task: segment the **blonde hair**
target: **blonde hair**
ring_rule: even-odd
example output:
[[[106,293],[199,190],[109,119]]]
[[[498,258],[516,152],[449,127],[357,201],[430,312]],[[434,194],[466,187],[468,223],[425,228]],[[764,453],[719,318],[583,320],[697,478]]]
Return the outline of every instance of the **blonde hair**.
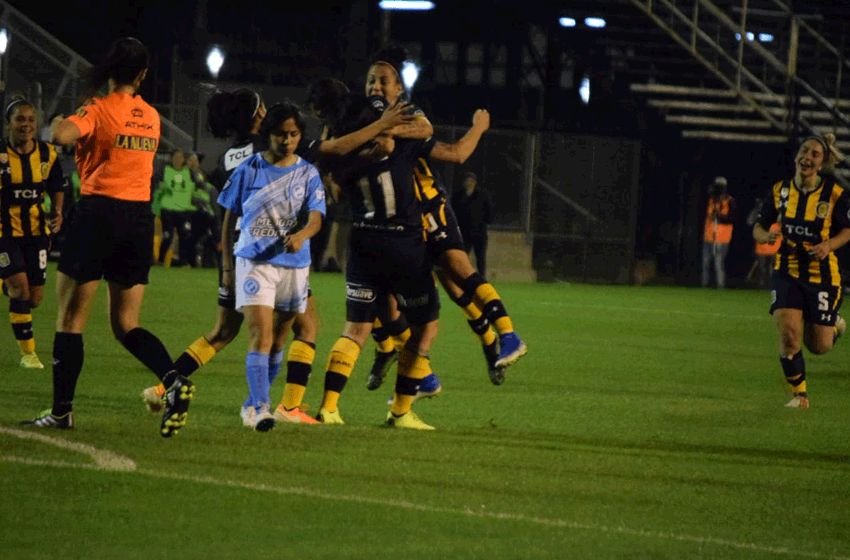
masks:
[[[803,141],[816,140],[824,147],[824,161],[823,168],[833,172],[836,163],[844,160],[844,155],[839,151],[835,145],[836,138],[834,133],[827,133],[822,136],[818,135],[813,135],[808,137]]]

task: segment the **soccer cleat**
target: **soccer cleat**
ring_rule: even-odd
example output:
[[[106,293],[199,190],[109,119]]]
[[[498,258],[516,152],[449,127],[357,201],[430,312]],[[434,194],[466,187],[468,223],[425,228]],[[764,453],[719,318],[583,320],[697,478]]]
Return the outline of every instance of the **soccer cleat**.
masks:
[[[256,411],[252,404],[248,406],[242,406],[240,414],[244,426],[253,428],[256,423]]]
[[[195,389],[194,384],[183,376],[178,375],[170,388],[166,391],[164,411],[161,426],[161,433],[162,437],[170,437],[178,432],[186,424],[188,413],[189,404],[194,395]]]
[[[325,409],[321,408],[315,419],[320,423],[325,424],[332,424],[341,425],[345,423],[341,417],[338,409],[332,412]]]
[[[43,411],[41,415],[32,420],[20,422],[20,425],[26,427],[46,428],[65,429],[72,429],[74,426],[73,413],[69,412],[60,417],[54,416],[49,409],[48,411]]]
[[[275,417],[269,412],[269,404],[265,403],[260,406],[260,409],[256,411],[255,419],[254,430],[260,432],[266,432],[271,430],[275,425]]]
[[[809,401],[806,395],[795,394],[793,398],[785,405],[786,407],[795,408],[805,409],[809,408]]]
[[[506,367],[516,362],[521,357],[527,353],[527,345],[513,332],[500,335],[500,354],[499,358],[494,365],[496,367]]]
[[[499,358],[499,353],[498,340],[494,340],[491,344],[482,346],[488,366],[488,374],[492,383],[495,385],[501,385],[505,379],[505,366],[497,367],[496,362]]]
[[[435,427],[432,426],[425,423],[411,410],[400,416],[397,416],[390,411],[387,416],[386,425],[390,427],[411,429],[424,430],[435,430]]]
[[[838,315],[834,327],[834,342],[843,335],[846,330],[846,322],[844,318],[840,315]]]
[[[381,386],[393,364],[397,362],[399,354],[396,350],[389,352],[382,352],[376,349],[375,354],[375,359],[369,375],[367,379],[367,390],[375,390]]]
[[[274,415],[275,420],[284,422],[310,424],[317,424],[321,423],[307,414],[302,408],[298,407],[288,411],[281,403],[275,410]]]
[[[44,369],[44,366],[35,353],[28,353],[22,355],[20,363],[21,367],[29,369]]]
[[[442,392],[442,386],[436,374],[432,373],[422,379],[417,389],[417,393],[414,397],[414,401],[425,398],[429,398],[437,396]]]
[[[150,412],[157,413],[161,411],[165,405],[164,400],[165,390],[161,383],[157,385],[149,387],[144,390],[141,395],[144,402]]]

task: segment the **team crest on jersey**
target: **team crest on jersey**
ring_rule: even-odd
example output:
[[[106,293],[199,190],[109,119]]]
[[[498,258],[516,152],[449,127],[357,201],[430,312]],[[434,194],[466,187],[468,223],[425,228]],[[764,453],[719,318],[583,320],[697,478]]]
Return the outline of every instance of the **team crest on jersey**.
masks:
[[[782,187],[780,191],[780,196],[784,198],[788,196],[790,191],[788,187]]]
[[[255,295],[259,291],[260,287],[259,283],[256,279],[252,278],[247,278],[243,284],[243,289],[246,295]]]
[[[818,218],[824,219],[828,215],[830,207],[829,203],[821,201],[817,204],[816,209],[816,214]]]
[[[46,180],[48,174],[49,166],[47,162],[42,162],[40,168],[42,179],[42,180]]]
[[[10,259],[7,253],[3,252],[5,253],[0,253],[0,267],[7,267],[10,263]]]

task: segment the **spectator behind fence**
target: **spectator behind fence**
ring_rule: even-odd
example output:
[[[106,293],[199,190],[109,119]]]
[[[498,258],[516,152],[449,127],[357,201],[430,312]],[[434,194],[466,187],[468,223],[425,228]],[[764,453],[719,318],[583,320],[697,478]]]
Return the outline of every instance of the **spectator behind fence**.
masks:
[[[456,215],[467,253],[474,251],[478,271],[482,276],[487,277],[486,257],[488,238],[487,228],[491,221],[491,204],[489,196],[485,191],[477,188],[477,176],[471,172],[465,172],[462,177],[463,191],[454,194],[451,204]]]
[[[201,167],[201,154],[192,154],[187,158],[187,163],[195,188],[193,195],[192,202],[197,209],[193,214],[191,225],[193,237],[196,241],[194,249],[195,253],[195,262],[196,266],[213,267],[218,267],[220,237],[221,207],[216,203],[219,193],[215,186],[206,180],[206,176]]]
[[[192,230],[192,217],[197,208],[193,205],[192,200],[195,188],[189,168],[185,165],[186,157],[183,151],[177,150],[173,153],[171,164],[165,166],[156,195],[156,201],[159,208],[162,225],[162,241],[159,251],[159,261],[166,266],[170,266],[171,258],[168,251],[172,244],[175,236],[179,237],[178,245],[180,265],[194,265],[194,245],[196,240]]]
[[[706,288],[709,284],[712,270],[714,271],[717,287],[723,289],[726,283],[725,262],[732,235],[736,209],[735,199],[727,194],[727,180],[723,177],[716,177],[709,188],[709,199],[707,207],[704,234],[702,269],[702,286]]]
[[[747,281],[755,284],[763,288],[769,288],[771,274],[775,261],[775,256],[781,243],[781,235],[772,243],[755,243],[754,252],[755,258],[746,278]],[[754,207],[748,216],[747,220],[747,224],[749,228],[753,227],[757,221],[763,201],[763,198],[756,199]],[[780,232],[780,225],[775,223],[770,226],[769,231],[775,231]]]

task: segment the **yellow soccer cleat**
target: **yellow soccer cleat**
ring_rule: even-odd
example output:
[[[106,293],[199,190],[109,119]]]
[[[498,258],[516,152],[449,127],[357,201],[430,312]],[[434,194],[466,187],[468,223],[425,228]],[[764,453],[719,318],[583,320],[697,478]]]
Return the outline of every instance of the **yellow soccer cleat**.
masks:
[[[390,427],[411,429],[424,430],[435,430],[435,427],[432,426],[425,423],[412,410],[400,416],[396,416],[391,410],[388,414],[386,421],[386,425]]]
[[[20,363],[21,367],[29,369],[44,369],[44,366],[35,353],[28,353],[22,355]]]
[[[332,412],[322,408],[317,415],[316,418],[320,423],[332,425],[331,424],[341,425],[345,424],[338,410]]]

